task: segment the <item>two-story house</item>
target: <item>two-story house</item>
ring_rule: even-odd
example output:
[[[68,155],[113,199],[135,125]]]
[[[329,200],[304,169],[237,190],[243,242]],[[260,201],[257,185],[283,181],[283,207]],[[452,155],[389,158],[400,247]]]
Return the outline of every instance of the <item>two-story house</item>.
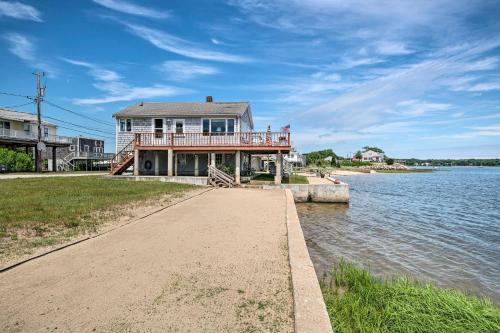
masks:
[[[368,150],[363,152],[362,153],[362,161],[367,162],[375,162],[380,163],[384,162],[384,157],[385,157],[384,153],[382,153],[376,152],[372,150]]]
[[[39,152],[35,148],[38,142],[38,120],[37,115],[29,113],[16,111],[5,109],[0,109],[0,146],[11,148],[25,147],[33,150],[37,153]],[[42,158],[51,153],[54,161],[53,169],[56,170],[55,163],[57,152],[60,148],[67,147],[71,144],[71,138],[57,135],[57,125],[42,120],[41,125],[41,138],[46,149],[42,154]]]
[[[116,148],[118,153],[112,161],[112,175],[120,174],[133,165],[134,175],[152,175],[208,177],[209,182],[214,181],[213,174],[230,175],[234,184],[239,184],[242,169],[250,168],[251,154],[276,154],[278,166],[282,164],[282,155],[290,151],[290,133],[265,131],[255,133],[251,108],[249,102],[214,102],[209,95],[204,102],[139,103],[128,107],[114,114],[116,121]],[[276,182],[281,182],[281,174],[277,173]]]

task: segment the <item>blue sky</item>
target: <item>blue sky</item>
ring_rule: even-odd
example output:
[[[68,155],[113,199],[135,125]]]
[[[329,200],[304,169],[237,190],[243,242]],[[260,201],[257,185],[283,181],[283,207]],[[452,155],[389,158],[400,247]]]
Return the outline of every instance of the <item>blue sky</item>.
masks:
[[[220,101],[251,101],[257,129],[265,130],[269,123],[275,131],[285,124],[291,124],[293,142],[302,151],[330,148],[345,156],[367,145],[381,146],[390,156],[429,158],[500,158],[500,2],[451,0],[415,1],[255,0],[201,1],[80,0],[76,1],[0,1],[0,91],[32,96],[35,90],[33,70],[48,72],[46,98],[53,103],[103,121],[98,123],[47,105],[42,110],[44,115],[86,127],[79,130],[102,135],[87,128],[113,133],[111,114],[137,101],[203,101],[207,94]],[[20,98],[0,94],[0,106],[13,106],[25,102]],[[60,134],[75,135],[74,126],[61,123]],[[34,113],[34,105],[28,105],[17,109]],[[114,141],[107,139],[107,151],[114,151]]]

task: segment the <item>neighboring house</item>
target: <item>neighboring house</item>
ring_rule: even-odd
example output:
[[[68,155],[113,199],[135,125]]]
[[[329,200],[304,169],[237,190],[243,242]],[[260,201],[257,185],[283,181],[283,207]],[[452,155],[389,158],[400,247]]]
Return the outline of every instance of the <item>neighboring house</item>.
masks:
[[[289,153],[284,157],[286,161],[295,167],[301,167],[305,166],[305,159],[303,155],[297,152],[298,151],[294,148],[296,147],[292,147]]]
[[[24,147],[28,150],[34,150],[36,153],[36,147],[38,140],[38,124],[37,115],[29,113],[4,109],[0,109],[0,147],[17,148]],[[57,135],[57,125],[44,121],[41,122],[41,138],[47,148],[43,154],[51,154],[56,157],[58,148],[68,147],[71,142],[71,138]]]
[[[364,152],[362,152],[362,161],[367,162],[376,162],[380,163],[384,162],[384,153],[379,153],[372,150],[368,150]]]
[[[109,153],[105,153],[104,150],[105,141],[101,139],[80,136],[71,138],[71,145],[63,150],[58,155],[57,166],[59,170],[66,170],[66,171],[78,169],[86,170],[105,167],[109,167],[109,161],[113,158],[115,154]]]
[[[246,172],[243,168],[250,168],[251,155],[256,154],[277,154],[278,162],[282,166],[282,155],[290,152],[290,134],[285,132],[253,131],[254,126],[250,104],[246,102],[213,102],[211,96],[207,96],[206,102],[139,103],[128,107],[114,114],[116,121],[116,144],[117,154],[113,160],[112,174],[120,174],[133,165],[135,175],[204,176],[218,172],[212,168],[231,172],[237,185],[240,181],[240,176]]]

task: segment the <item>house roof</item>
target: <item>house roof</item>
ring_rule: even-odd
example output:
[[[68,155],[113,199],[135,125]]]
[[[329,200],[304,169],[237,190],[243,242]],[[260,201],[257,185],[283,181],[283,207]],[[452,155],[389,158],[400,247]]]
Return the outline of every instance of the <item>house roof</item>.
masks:
[[[362,155],[368,155],[373,156],[384,155],[384,153],[382,153],[376,152],[372,150],[368,150],[364,152],[362,152]]]
[[[36,114],[11,110],[7,109],[1,109],[0,107],[0,118],[5,119],[16,121],[25,122],[36,123],[38,119]],[[49,122],[43,121],[41,122],[45,125],[54,126],[56,127],[56,125]]]
[[[237,115],[241,116],[249,107],[249,102],[174,102],[170,103],[139,103],[128,107],[114,114],[114,116],[122,117],[125,116],[183,116],[218,115]]]

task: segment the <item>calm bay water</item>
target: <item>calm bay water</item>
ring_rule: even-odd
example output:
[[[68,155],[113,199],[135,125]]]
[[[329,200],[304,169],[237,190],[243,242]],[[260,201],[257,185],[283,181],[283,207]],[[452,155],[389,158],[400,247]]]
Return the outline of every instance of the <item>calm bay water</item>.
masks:
[[[378,276],[408,275],[423,281],[430,281],[443,287],[465,290],[474,294],[487,296],[496,303],[500,303],[500,168],[479,168],[458,167],[440,169],[431,173],[397,174],[377,174],[340,177],[350,185],[350,204],[296,204],[311,256],[320,279],[342,257],[368,268]]]

